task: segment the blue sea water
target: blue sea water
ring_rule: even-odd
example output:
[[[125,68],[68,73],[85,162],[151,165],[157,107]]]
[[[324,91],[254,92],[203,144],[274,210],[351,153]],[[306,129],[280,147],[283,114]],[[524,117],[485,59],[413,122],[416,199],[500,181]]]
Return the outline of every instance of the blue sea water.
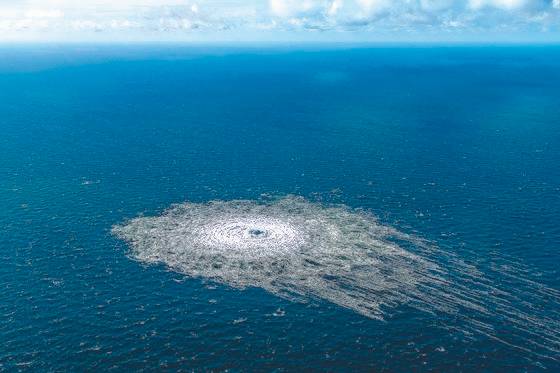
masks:
[[[521,337],[506,315],[494,313],[495,329],[490,335],[465,333],[456,319],[398,304],[385,320],[371,319],[326,301],[292,302],[255,288],[240,290],[202,279],[192,279],[159,265],[146,265],[130,258],[128,245],[111,234],[112,227],[138,215],[158,215],[173,203],[262,198],[262,194],[280,196],[293,194],[326,204],[338,203],[372,212],[384,223],[427,240],[479,268],[482,277],[515,295],[516,281],[501,275],[506,270],[549,290],[532,297],[520,290],[517,302],[558,326],[560,281],[560,48],[554,46],[462,47],[238,47],[32,45],[0,47],[0,371],[167,370],[462,371],[560,371],[559,335]]]

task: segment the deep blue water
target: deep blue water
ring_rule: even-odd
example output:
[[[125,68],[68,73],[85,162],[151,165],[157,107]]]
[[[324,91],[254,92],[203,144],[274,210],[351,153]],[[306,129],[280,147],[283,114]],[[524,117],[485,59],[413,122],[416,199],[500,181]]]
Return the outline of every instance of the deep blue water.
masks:
[[[428,240],[485,270],[506,256],[523,268],[523,277],[560,292],[560,47],[455,47],[322,49],[318,48],[242,48],[86,46],[0,47],[0,369],[45,371],[193,369],[237,370],[486,371],[560,370],[560,357],[531,347],[529,352],[483,335],[465,336],[442,326],[442,318],[400,305],[386,321],[373,320],[327,302],[293,303],[257,289],[238,290],[199,279],[189,279],[162,266],[145,266],[127,257],[127,245],[111,235],[111,227],[139,214],[154,215],[176,202],[261,198],[261,194],[302,196],[310,200],[342,204],[371,211],[385,223]],[[559,320],[558,302],[545,297],[531,306]],[[516,326],[501,323],[496,334],[506,340]],[[489,272],[485,274],[499,285],[500,276]]]

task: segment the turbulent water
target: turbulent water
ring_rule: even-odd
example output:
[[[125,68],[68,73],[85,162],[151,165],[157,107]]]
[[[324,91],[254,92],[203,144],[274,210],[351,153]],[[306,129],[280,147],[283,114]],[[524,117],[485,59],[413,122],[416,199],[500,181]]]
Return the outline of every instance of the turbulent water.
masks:
[[[521,269],[510,263],[507,275],[520,284],[512,290],[506,290],[488,280],[473,266],[419,239],[382,224],[370,213],[338,205],[332,206],[309,202],[299,197],[290,196],[270,201],[235,200],[175,205],[158,217],[140,217],[113,228],[114,234],[130,243],[132,257],[146,263],[163,263],[172,269],[193,277],[206,278],[238,288],[259,287],[290,300],[323,299],[372,318],[382,319],[399,305],[408,305],[426,312],[450,314],[465,321],[462,332],[483,334],[507,344],[515,343],[499,337],[494,330],[497,325],[486,318],[499,318],[503,322],[514,325],[517,336],[525,339],[525,343],[514,347],[555,360],[560,352],[560,320],[557,313],[547,316],[539,312],[538,303],[546,300],[560,307],[560,293],[516,275]],[[473,316],[463,316],[464,311]]]

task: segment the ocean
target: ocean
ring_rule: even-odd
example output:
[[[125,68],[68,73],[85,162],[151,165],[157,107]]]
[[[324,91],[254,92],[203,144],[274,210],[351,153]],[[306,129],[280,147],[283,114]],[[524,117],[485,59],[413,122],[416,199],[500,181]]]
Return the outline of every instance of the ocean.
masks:
[[[560,371],[560,48],[556,46],[323,46],[71,45],[0,46],[0,371],[226,371]]]

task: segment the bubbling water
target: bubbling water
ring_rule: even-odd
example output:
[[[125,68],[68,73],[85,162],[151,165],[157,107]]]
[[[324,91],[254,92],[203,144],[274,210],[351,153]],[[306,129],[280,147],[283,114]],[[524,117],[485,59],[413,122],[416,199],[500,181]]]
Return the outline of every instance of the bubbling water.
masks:
[[[449,324],[449,329],[458,329],[468,335],[479,333],[529,352],[553,359],[560,351],[560,326],[558,314],[560,299],[559,292],[517,275],[520,265],[503,258],[492,264],[493,268],[503,266],[509,270],[496,273],[502,284],[512,283],[510,288],[500,288],[485,277],[479,269],[424,241],[382,224],[371,214],[339,205],[331,206],[311,202],[299,197],[290,196],[270,201],[215,201],[200,204],[186,203],[173,206],[160,216],[136,218],[113,228],[113,233],[130,244],[132,258],[147,263],[163,263],[173,270],[192,277],[208,279],[237,288],[258,287],[278,296],[293,300],[318,299],[328,301],[371,318],[384,319],[401,304],[432,314],[436,313],[460,321],[460,326]],[[541,303],[544,298],[552,305],[548,310],[539,311],[533,304]],[[494,331],[505,326],[509,328],[507,338]],[[495,326],[496,319],[502,320]]]
[[[299,248],[304,242],[297,228],[289,222],[271,218],[247,215],[240,217],[227,217],[213,221],[194,229],[192,238],[196,244],[209,250],[228,251],[238,251],[245,255],[262,256],[268,256],[277,253],[285,253]]]

